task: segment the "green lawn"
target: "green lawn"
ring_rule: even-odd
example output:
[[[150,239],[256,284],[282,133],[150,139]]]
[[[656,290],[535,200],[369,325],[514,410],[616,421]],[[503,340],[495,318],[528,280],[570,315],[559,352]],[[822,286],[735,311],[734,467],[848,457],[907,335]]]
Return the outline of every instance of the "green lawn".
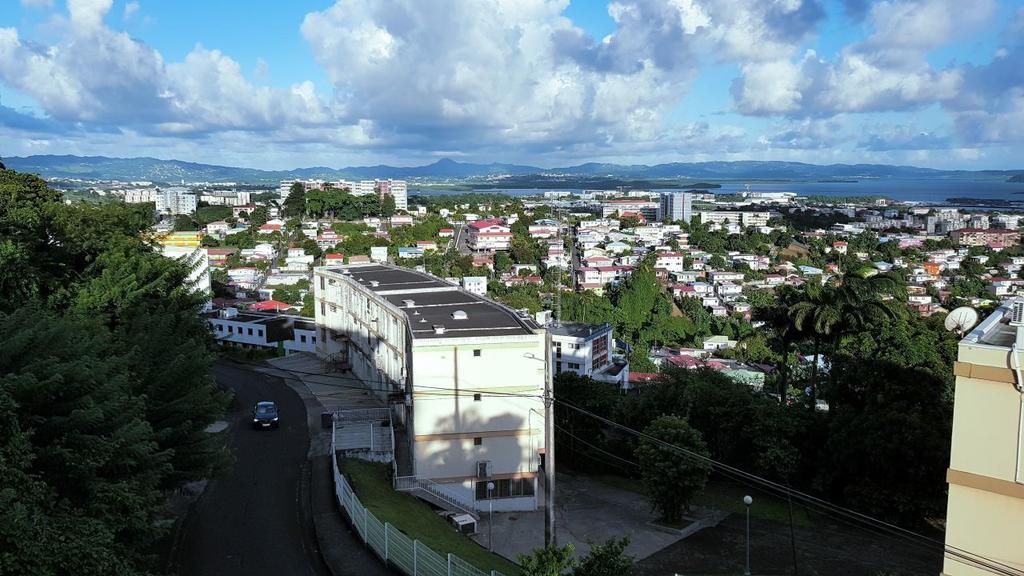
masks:
[[[694,498],[693,505],[739,514],[746,513],[742,498],[749,493],[754,499],[754,503],[751,507],[751,517],[789,524],[789,508],[785,499],[746,489],[742,486],[728,482],[710,481],[702,492]],[[642,484],[639,480],[612,475],[594,476],[598,481],[614,487],[643,494]],[[797,503],[793,505],[793,521],[796,526],[812,526],[804,508]]]
[[[503,557],[490,553],[483,547],[457,532],[428,505],[411,495],[394,491],[389,478],[390,466],[353,459],[343,459],[340,466],[363,505],[382,522],[388,522],[410,537],[419,541],[441,554],[452,553],[485,571],[497,570],[507,576],[519,575],[519,567]]]

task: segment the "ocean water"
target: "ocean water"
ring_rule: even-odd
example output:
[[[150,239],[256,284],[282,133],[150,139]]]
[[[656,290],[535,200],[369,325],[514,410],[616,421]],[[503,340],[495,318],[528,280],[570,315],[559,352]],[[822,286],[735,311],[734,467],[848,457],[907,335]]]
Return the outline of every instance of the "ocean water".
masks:
[[[896,201],[915,202],[930,204],[942,204],[949,198],[965,198],[1014,201],[1024,203],[1024,183],[1012,183],[996,179],[971,180],[963,179],[867,179],[854,182],[751,182],[748,187],[752,191],[793,192],[801,196],[818,195],[838,197],[847,196],[882,196]],[[482,193],[500,193],[515,196],[527,196],[538,195],[551,189],[541,188],[537,189],[480,189],[474,191]],[[721,182],[722,187],[710,191],[717,193],[738,193],[747,189],[746,183],[739,181]],[[451,194],[443,191],[410,189],[410,194],[436,195]],[[566,191],[580,193],[581,189],[570,189]]]

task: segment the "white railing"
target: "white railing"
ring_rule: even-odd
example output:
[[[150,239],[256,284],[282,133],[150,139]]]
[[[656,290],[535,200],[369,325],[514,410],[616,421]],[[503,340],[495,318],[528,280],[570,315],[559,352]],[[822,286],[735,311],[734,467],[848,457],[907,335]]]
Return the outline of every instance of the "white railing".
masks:
[[[355,409],[336,411],[334,414],[335,421],[343,423],[348,422],[358,422],[370,420],[391,420],[391,412],[390,408],[365,408],[363,409]]]
[[[453,554],[441,555],[419,541],[411,539],[388,522],[382,522],[364,507],[339,469],[332,435],[332,459],[336,501],[345,511],[360,537],[380,558],[410,576],[503,576],[499,571],[484,572]]]
[[[448,510],[460,512],[478,518],[472,504],[468,504],[446,492],[439,484],[428,479],[411,476],[396,477],[393,481],[393,488],[397,491],[408,492]]]

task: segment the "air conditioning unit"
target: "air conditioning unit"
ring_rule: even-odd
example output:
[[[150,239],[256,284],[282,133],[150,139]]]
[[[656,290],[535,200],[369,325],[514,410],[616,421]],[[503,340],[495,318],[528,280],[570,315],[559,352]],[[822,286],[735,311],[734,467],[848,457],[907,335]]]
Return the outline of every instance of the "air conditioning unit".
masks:
[[[490,461],[477,461],[477,478],[489,478],[491,475],[491,465]]]
[[[1016,299],[1012,302],[1011,309],[1011,325],[1020,326],[1024,325],[1024,300],[1020,299]]]

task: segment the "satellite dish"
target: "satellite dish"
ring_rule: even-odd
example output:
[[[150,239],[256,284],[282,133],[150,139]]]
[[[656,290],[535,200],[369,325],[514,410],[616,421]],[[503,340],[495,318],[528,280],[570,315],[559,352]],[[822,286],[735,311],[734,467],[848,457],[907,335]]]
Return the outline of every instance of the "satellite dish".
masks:
[[[947,315],[944,324],[946,329],[959,335],[963,334],[973,327],[978,321],[978,314],[973,308],[967,307],[960,307],[955,309]]]

